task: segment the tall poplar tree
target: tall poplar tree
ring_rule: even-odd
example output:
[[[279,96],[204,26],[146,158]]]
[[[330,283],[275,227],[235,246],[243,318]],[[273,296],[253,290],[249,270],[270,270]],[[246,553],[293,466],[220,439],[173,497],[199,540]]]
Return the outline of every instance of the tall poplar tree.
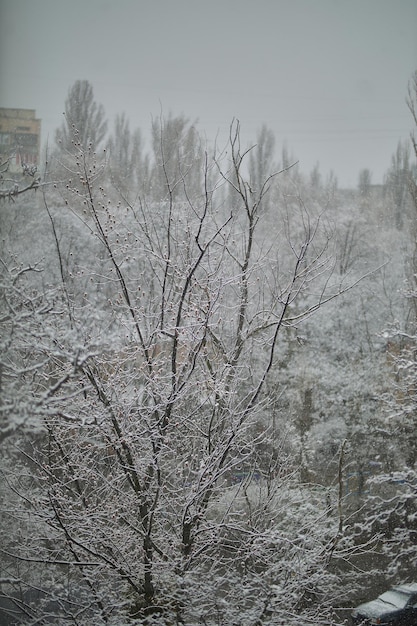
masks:
[[[65,105],[64,119],[60,128],[57,129],[55,138],[56,142],[62,151],[73,152],[75,147],[81,148],[85,151],[89,146],[94,152],[104,140],[107,132],[107,123],[103,106],[95,101],[93,88],[90,82],[86,80],[77,80],[69,90]]]

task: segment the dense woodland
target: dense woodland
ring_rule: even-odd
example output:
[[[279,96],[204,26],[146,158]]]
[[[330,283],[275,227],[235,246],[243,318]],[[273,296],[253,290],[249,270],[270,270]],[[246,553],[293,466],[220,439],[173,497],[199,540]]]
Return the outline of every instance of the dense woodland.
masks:
[[[19,178],[8,174],[8,156],[3,157],[0,187],[1,235],[0,465],[1,523],[0,603],[4,624],[151,625],[345,625],[351,607],[395,582],[414,580],[417,562],[416,285],[417,149],[415,132],[393,152],[383,185],[372,185],[372,166],[358,173],[357,189],[339,189],[335,173],[306,172],[265,126],[250,145],[243,144],[240,121],[231,120],[228,145],[211,147],[186,116],[158,116],[151,125],[149,146],[122,113],[111,128],[89,82],[77,81],[69,90],[63,122],[39,172],[26,170]],[[410,111],[410,128],[417,128],[417,74],[413,75],[405,99]]]

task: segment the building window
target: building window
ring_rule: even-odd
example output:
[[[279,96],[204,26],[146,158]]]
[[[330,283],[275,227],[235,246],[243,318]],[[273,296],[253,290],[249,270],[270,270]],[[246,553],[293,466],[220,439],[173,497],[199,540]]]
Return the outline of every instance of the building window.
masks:
[[[20,134],[16,134],[16,141],[19,145],[24,146],[37,146],[38,140],[38,136],[35,134],[24,133]]]

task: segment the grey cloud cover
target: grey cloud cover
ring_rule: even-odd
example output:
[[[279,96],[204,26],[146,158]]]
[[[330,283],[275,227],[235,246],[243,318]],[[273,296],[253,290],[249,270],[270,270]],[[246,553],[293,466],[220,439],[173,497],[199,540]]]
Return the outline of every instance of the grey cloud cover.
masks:
[[[342,185],[356,185],[359,170],[366,167],[373,171],[373,182],[381,182],[398,141],[408,136],[412,123],[405,102],[407,83],[417,65],[417,3],[413,0],[240,0],[121,0],[117,2],[105,0],[2,0],[0,7],[0,106],[34,108],[43,122],[43,140],[52,139],[54,130],[60,123],[68,88],[78,78],[92,81],[97,100],[103,104],[111,122],[116,113],[126,112],[132,127],[140,127],[146,134],[152,118],[163,112],[183,113],[192,119],[198,118],[200,128],[212,142],[217,135],[224,138],[232,117],[240,118],[245,139],[253,139],[264,122],[275,132],[278,147],[284,142],[300,162],[302,170],[308,172],[318,161],[324,174],[333,169]]]

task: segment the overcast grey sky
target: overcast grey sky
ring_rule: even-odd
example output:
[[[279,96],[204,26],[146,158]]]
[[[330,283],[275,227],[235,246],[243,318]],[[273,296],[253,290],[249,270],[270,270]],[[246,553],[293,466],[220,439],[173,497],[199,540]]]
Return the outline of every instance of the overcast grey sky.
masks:
[[[125,112],[134,128],[147,132],[152,118],[161,112],[185,115],[199,121],[198,126],[211,142],[218,132],[223,138],[233,117],[240,118],[245,140],[254,139],[263,122],[275,132],[278,150],[284,141],[307,174],[318,161],[324,175],[333,168],[341,185],[356,185],[359,170],[366,167],[373,171],[373,182],[381,182],[399,139],[407,138],[412,125],[405,103],[407,84],[417,65],[417,0],[116,0],[0,0],[0,107],[34,108],[42,120],[44,142],[61,122],[64,102],[70,85],[77,79],[89,79],[93,85],[96,98],[104,107],[111,124],[117,113]]]

